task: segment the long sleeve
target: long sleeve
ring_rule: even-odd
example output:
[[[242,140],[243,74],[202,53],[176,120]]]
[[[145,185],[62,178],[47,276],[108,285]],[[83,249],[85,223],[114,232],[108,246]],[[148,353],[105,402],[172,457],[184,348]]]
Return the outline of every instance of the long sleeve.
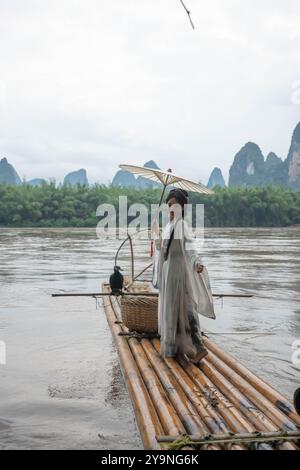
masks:
[[[188,228],[187,224],[184,224],[184,249],[187,255],[191,262],[191,267],[196,270],[197,265],[203,265],[203,261],[196,247],[195,240],[192,236],[191,232]]]

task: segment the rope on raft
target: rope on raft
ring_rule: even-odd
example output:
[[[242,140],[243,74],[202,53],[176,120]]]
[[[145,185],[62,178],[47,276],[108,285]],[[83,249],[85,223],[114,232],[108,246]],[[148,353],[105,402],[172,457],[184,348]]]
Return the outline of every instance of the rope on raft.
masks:
[[[155,333],[151,334],[152,333],[147,333],[129,332],[130,333],[125,332],[121,332],[117,335],[120,336],[125,337],[129,339],[131,338],[144,339],[151,339],[160,338],[160,336],[159,335]]]
[[[172,443],[167,445],[166,446],[168,450],[180,450],[184,447],[192,445],[193,441],[189,436],[182,436]]]
[[[272,442],[274,443],[284,441],[300,441],[300,431],[284,432],[286,431],[278,431],[280,432],[266,433],[255,432],[248,434],[241,434],[229,433],[225,435],[212,435],[208,434],[198,438],[193,437],[189,435],[183,435],[174,440],[171,436],[161,436],[156,438],[158,442],[162,443],[167,450],[180,450],[186,446],[201,446],[209,444],[237,444],[235,443],[250,444]]]

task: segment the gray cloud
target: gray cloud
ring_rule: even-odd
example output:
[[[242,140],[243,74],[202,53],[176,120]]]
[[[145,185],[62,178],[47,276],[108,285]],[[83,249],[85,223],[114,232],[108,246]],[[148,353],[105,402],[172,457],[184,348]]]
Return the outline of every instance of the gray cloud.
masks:
[[[55,177],[60,181],[66,172],[85,166],[91,181],[107,181],[112,178],[119,163],[142,164],[151,157],[163,167],[205,182],[214,166],[220,166],[226,175],[234,155],[246,141],[251,140],[260,144],[264,153],[274,151],[282,157],[286,156],[292,131],[300,117],[300,107],[292,103],[292,85],[300,76],[300,7],[298,1],[290,0],[212,0],[205,2],[187,0],[196,28],[193,32],[179,1],[171,0],[116,0],[109,2],[102,0],[0,0],[1,25],[0,30],[0,154],[7,157],[16,167],[22,177]]]

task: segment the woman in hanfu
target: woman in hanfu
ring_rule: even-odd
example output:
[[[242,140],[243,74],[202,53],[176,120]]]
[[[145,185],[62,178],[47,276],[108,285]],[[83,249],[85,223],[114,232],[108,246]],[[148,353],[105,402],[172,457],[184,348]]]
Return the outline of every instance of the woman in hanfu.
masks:
[[[169,213],[169,221],[160,237],[156,241],[156,260],[154,264],[154,275],[156,279],[154,283],[159,290],[158,321],[159,332],[161,339],[161,357],[182,357],[190,359],[193,363],[197,363],[208,354],[202,342],[198,313],[210,318],[215,318],[211,289],[207,271],[195,248],[187,223],[184,218],[184,209],[188,201],[188,195],[186,191],[179,189],[172,189],[166,200]]]

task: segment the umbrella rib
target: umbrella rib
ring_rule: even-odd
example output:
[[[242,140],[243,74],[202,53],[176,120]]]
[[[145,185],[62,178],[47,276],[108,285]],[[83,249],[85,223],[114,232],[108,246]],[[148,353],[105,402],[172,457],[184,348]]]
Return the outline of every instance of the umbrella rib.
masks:
[[[133,165],[119,165],[122,169],[130,172],[136,175],[143,177],[152,181],[160,182],[164,186],[173,185],[180,188],[193,192],[208,194],[213,194],[213,191],[202,184],[194,182],[188,179],[171,174],[173,173],[163,171],[158,169],[145,167],[140,167]]]
[[[155,175],[163,185],[166,185],[166,182],[165,182],[163,177],[159,177],[161,176],[154,170],[153,171]]]

